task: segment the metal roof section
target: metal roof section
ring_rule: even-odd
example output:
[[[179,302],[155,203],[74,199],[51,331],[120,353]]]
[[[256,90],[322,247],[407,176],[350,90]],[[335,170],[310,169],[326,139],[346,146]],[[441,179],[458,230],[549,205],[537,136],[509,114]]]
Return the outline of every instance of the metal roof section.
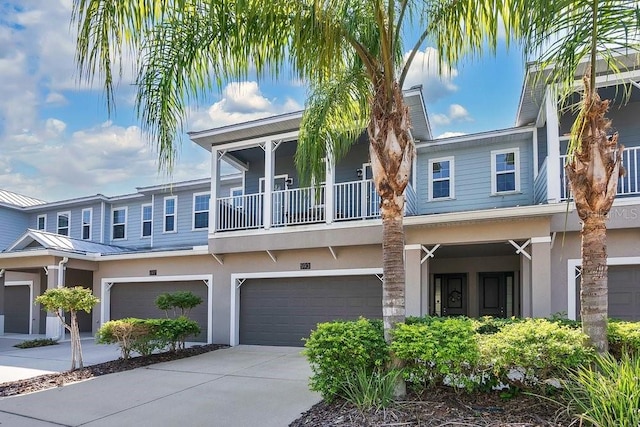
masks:
[[[41,205],[47,203],[45,201],[6,190],[0,189],[0,203],[11,205],[19,207],[27,207]]]
[[[88,254],[118,254],[131,252],[131,249],[117,246],[103,244],[71,238],[67,236],[57,234],[38,230],[28,229],[24,235],[2,252],[21,252],[33,250],[50,250],[75,253],[87,255]]]

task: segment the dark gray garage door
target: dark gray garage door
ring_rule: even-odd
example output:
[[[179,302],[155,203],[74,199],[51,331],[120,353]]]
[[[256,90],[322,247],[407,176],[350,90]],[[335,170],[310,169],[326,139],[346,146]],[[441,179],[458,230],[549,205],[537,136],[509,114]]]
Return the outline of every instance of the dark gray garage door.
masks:
[[[165,312],[156,307],[155,300],[158,295],[178,291],[189,291],[203,298],[203,303],[191,310],[189,317],[198,322],[201,329],[201,334],[194,338],[188,338],[189,341],[207,341],[207,288],[203,281],[191,281],[187,282],[118,283],[111,288],[110,309],[110,319],[115,320],[129,317],[144,318],[165,318]]]
[[[247,344],[289,346],[303,346],[302,337],[308,337],[311,330],[316,328],[317,323],[335,320],[351,320],[363,316],[369,318],[381,318],[382,282],[375,276],[342,276],[336,277],[266,279],[251,279],[242,284],[240,291],[240,344]]]
[[[609,314],[610,317],[620,319],[636,321],[640,321],[640,266],[609,266],[608,271]]]
[[[29,334],[30,310],[30,289],[28,285],[20,285],[18,286],[5,286],[5,302],[4,306],[5,320],[5,332]]]

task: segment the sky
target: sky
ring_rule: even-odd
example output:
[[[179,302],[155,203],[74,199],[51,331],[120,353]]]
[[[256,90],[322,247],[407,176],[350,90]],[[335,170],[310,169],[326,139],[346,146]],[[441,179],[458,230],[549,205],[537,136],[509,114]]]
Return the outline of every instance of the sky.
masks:
[[[139,187],[210,176],[210,154],[184,136],[172,177],[158,171],[157,152],[141,132],[140,123],[133,110],[135,96],[131,67],[125,66],[125,72],[116,92],[116,112],[107,114],[104,94],[98,80],[92,85],[80,82],[74,60],[75,35],[70,23],[72,0],[0,0],[0,188],[49,201],[54,201],[99,194],[110,196],[132,193]],[[514,125],[524,73],[524,62],[519,51],[501,46],[496,54],[466,59],[440,77],[434,64],[435,50],[426,45],[415,58],[404,88],[421,84],[434,137],[442,137],[507,128]],[[189,105],[190,113],[185,128],[190,131],[208,129],[303,109],[307,90],[299,80],[286,78],[278,81],[262,80],[227,82],[219,93],[212,93],[206,105]]]

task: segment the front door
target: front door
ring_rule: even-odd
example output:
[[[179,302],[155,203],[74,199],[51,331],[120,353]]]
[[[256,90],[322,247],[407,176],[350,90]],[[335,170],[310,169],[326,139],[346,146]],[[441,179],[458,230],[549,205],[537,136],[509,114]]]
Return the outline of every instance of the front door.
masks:
[[[448,316],[452,316],[467,315],[467,299],[468,299],[466,274],[443,274],[434,276],[435,282],[435,310],[437,315]]]
[[[480,273],[479,278],[480,282],[479,297],[479,312],[480,316],[509,317],[514,315],[514,292],[513,273],[507,272],[499,272],[495,273]]]

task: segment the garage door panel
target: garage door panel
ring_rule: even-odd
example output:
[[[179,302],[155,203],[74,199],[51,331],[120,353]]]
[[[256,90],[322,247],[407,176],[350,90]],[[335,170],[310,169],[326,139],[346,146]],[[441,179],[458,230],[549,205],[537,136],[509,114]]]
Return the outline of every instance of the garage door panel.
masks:
[[[30,288],[26,285],[20,285],[18,286],[5,286],[4,295],[5,300],[4,307],[5,322],[4,329],[5,333],[18,333],[29,334],[30,310]]]
[[[303,346],[302,338],[308,336],[318,323],[334,320],[351,320],[360,317],[377,318],[381,317],[382,286],[379,279],[374,276],[292,278],[274,279],[252,279],[245,281],[240,290],[240,344]]]
[[[640,320],[640,266],[609,266],[608,271],[608,283],[609,317],[625,320],[636,321]]]
[[[186,282],[117,283],[111,288],[110,307],[110,318],[114,320],[130,317],[143,318],[165,318],[165,312],[156,307],[155,300],[160,294],[181,291],[189,291],[202,298],[203,303],[192,309],[189,314],[189,318],[198,322],[201,332],[198,336],[188,338],[193,341],[206,342],[207,338],[207,332],[208,314],[207,305],[208,293],[206,285],[201,281],[190,281]],[[172,311],[168,315],[173,316]]]

